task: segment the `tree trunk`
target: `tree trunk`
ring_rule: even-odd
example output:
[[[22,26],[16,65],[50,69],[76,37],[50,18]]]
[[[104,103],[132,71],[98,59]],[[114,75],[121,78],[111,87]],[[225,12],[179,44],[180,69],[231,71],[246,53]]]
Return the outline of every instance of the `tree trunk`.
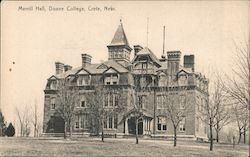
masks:
[[[213,135],[212,128],[212,124],[210,123],[209,127],[210,125],[210,151],[214,150],[213,149]]]
[[[238,145],[240,143],[242,134],[241,130],[239,130],[239,134]]]
[[[136,128],[136,144],[138,144],[139,143],[138,138],[138,118],[136,116],[136,124],[135,122]]]
[[[174,127],[174,147],[176,147],[177,143],[177,127]]]
[[[20,131],[20,135],[22,138],[23,134],[23,125],[21,123]]]
[[[64,123],[64,139],[66,139],[67,135],[66,136],[67,132],[67,125],[65,121]]]
[[[219,132],[220,131],[216,130],[216,141],[218,144],[219,140]]]
[[[34,137],[37,137],[37,127],[35,123],[34,128]]]
[[[72,129],[71,122],[69,122],[69,128],[70,134],[69,136],[71,139],[72,135]]]
[[[244,137],[243,141],[244,139],[244,144],[246,144],[246,127],[244,127],[243,134],[243,139]]]
[[[216,130],[216,141],[218,144],[219,140],[219,126],[220,128],[218,120],[216,126],[215,132]]]
[[[101,122],[101,131],[102,129],[101,135],[101,139],[103,143],[104,141],[104,132],[103,123],[103,119]]]

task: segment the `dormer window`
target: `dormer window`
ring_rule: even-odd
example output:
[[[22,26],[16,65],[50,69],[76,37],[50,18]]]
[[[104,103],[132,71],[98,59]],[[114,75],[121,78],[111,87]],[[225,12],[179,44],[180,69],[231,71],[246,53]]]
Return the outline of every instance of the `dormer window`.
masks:
[[[83,75],[85,76],[79,76],[78,79],[77,84],[78,82],[78,86],[82,86],[90,84],[89,83],[89,76],[87,75]]]
[[[55,90],[57,87],[57,81],[56,80],[52,80],[50,85],[50,89]]]
[[[147,69],[147,63],[142,63],[142,69]]]
[[[116,74],[110,74],[112,75],[107,75],[105,78],[105,84],[108,85],[114,85],[118,84],[118,75]]]

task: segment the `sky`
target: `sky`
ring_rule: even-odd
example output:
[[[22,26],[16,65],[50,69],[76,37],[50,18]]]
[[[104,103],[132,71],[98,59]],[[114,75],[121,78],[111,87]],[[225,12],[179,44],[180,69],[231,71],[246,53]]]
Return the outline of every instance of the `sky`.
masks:
[[[129,42],[131,46],[136,45],[147,46],[155,53],[157,57],[161,57],[163,44],[163,26],[166,26],[165,37],[165,51],[180,50],[182,55],[195,54],[195,66],[196,70],[205,74],[209,73],[209,69],[214,68],[227,73],[231,73],[231,68],[234,64],[235,47],[234,42],[241,44],[248,40],[249,34],[249,1],[215,1],[211,2],[207,1],[159,1],[155,2],[151,1],[123,1],[119,2],[109,1],[99,2],[95,1],[53,2],[31,2],[5,1],[1,3],[1,102],[0,106],[5,118],[9,122],[17,122],[15,110],[16,107],[22,109],[27,105],[30,111],[35,102],[39,105],[39,113],[43,115],[44,95],[44,91],[47,79],[55,73],[55,62],[58,61],[77,67],[81,65],[81,53],[88,53],[93,57],[91,62],[96,63],[107,60],[108,56],[107,46],[111,41],[121,19]],[[84,8],[86,11],[66,11],[67,6],[74,7]],[[49,11],[49,6],[60,8],[64,7],[64,11]],[[33,11],[24,11],[17,8],[33,7]],[[38,11],[34,9],[38,6],[45,7],[46,11]],[[104,10],[105,6],[114,8],[116,10],[110,11]],[[102,11],[92,11],[87,9],[99,7]],[[148,45],[147,42],[147,27],[148,29]]]

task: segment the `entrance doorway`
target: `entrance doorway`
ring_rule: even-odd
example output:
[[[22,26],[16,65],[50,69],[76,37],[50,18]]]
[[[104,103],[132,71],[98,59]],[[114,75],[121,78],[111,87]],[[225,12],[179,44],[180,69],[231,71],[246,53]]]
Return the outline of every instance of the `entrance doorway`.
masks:
[[[128,119],[128,130],[129,134],[134,134],[135,136],[136,132],[136,124],[135,119],[136,121],[135,117],[132,117]],[[138,134],[141,135],[143,134],[143,123],[142,119],[139,119],[138,122]]]

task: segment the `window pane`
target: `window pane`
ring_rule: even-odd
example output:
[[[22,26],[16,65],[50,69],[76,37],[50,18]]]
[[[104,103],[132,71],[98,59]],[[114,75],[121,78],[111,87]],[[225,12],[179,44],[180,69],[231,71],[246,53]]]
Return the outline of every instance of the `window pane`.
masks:
[[[107,118],[105,116],[104,121],[104,128],[107,128]]]
[[[85,107],[85,101],[81,101],[81,107]]]
[[[112,122],[113,119],[112,116],[109,116],[109,128],[113,128],[112,127],[113,120]]]
[[[117,128],[118,124],[118,116],[119,115],[115,114],[114,119],[114,128],[118,129]]]
[[[75,128],[79,128],[79,122],[75,122]]]
[[[167,129],[166,125],[163,125],[163,130],[167,130]]]
[[[113,106],[113,96],[114,95],[110,94],[110,99],[109,100],[110,104],[108,105]]]
[[[107,106],[108,106],[108,94],[105,94],[105,99],[104,97],[105,100],[104,105]]]
[[[85,126],[84,121],[84,116],[82,114],[81,119],[81,128],[84,128],[84,124]]]
[[[119,103],[118,99],[119,99],[117,94],[116,96],[115,94],[115,106],[118,106],[118,101]]]
[[[158,130],[161,130],[161,124],[158,124]]]

